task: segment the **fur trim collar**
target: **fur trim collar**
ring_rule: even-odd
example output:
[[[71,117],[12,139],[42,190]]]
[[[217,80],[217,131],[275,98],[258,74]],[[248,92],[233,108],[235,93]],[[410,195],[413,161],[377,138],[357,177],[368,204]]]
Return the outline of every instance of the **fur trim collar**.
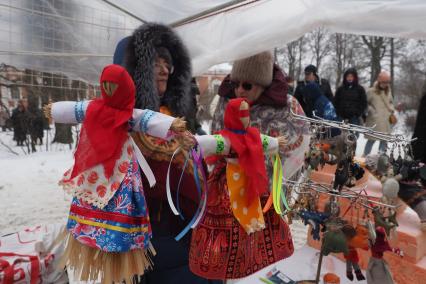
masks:
[[[130,38],[124,58],[124,66],[132,77],[136,87],[136,102],[135,107],[143,109],[145,108],[157,111],[161,105],[167,106],[174,116],[185,116],[189,124],[189,128],[194,129],[196,109],[196,103],[195,94],[191,94],[191,64],[188,52],[177,34],[170,28],[161,24],[149,23],[143,25],[136,29]],[[173,59],[174,71],[169,77],[166,91],[162,99],[158,96],[154,78],[154,67],[157,47],[164,47],[169,51]]]

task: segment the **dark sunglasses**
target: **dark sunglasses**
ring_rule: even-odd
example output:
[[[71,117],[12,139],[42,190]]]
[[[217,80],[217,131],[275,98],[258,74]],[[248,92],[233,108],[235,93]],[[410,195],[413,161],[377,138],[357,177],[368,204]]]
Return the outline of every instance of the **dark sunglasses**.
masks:
[[[253,84],[245,82],[232,81],[231,83],[234,89],[240,88],[238,87],[241,86],[245,91],[249,91],[253,88]]]

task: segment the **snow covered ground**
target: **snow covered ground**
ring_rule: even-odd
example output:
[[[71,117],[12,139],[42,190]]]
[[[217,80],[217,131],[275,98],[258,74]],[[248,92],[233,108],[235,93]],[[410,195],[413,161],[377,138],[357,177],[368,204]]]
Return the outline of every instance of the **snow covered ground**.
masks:
[[[57,184],[62,174],[72,164],[72,153],[69,149],[68,145],[54,145],[47,153],[44,146],[37,146],[38,152],[30,155],[26,155],[21,147],[16,147],[14,141],[12,141],[12,132],[0,132],[0,139],[0,236],[6,234],[18,231],[24,227],[41,224],[65,222],[69,204],[71,200],[69,196],[65,196],[63,191]],[[5,146],[8,145],[10,149]],[[11,150],[17,154],[12,153]]]

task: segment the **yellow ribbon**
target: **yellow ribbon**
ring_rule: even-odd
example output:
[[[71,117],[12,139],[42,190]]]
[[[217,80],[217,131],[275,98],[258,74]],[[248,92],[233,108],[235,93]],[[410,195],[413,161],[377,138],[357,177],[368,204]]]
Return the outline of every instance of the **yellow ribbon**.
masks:
[[[126,228],[122,227],[98,222],[87,220],[71,215],[69,215],[69,219],[74,220],[77,222],[82,224],[94,226],[107,229],[121,232],[126,233],[144,232],[148,232],[148,227],[144,227]]]

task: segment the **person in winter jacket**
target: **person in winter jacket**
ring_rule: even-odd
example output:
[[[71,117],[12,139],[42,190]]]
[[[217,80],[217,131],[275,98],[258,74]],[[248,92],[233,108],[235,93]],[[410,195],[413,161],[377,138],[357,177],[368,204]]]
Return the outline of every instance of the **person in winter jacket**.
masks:
[[[375,126],[373,130],[390,134],[392,129],[390,121],[390,116],[394,113],[395,109],[393,103],[393,99],[390,87],[390,76],[388,72],[382,71],[378,76],[377,80],[369,90],[368,88],[367,94],[368,112],[366,120],[366,126],[371,127]],[[368,155],[371,151],[376,139],[373,137],[366,135],[367,141],[364,151],[364,156]],[[386,151],[387,143],[384,141],[380,141],[379,150],[382,153]]]
[[[150,189],[147,180],[143,177],[144,186],[149,189],[144,192],[148,206],[153,235],[152,243],[156,251],[156,255],[152,258],[154,265],[152,271],[147,272],[139,279],[134,279],[138,283],[148,284],[155,283],[185,283],[206,284],[206,280],[191,273],[188,266],[189,260],[189,246],[191,238],[191,233],[186,234],[179,242],[174,239],[186,226],[197,210],[200,200],[193,174],[193,163],[189,160],[186,169],[184,168],[187,151],[183,150],[176,154],[170,169],[170,182],[173,196],[178,196],[181,212],[185,216],[185,220],[173,214],[168,204],[166,190],[167,171],[174,152],[179,147],[179,143],[174,139],[168,142],[161,141],[149,135],[139,133],[131,135],[155,174],[156,185]],[[123,65],[132,77],[136,87],[136,97],[135,108],[148,109],[176,117],[185,117],[189,131],[196,133],[196,118],[195,93],[191,91],[191,64],[188,52],[178,35],[170,27],[160,24],[146,23],[136,29],[132,35],[118,44],[114,58],[114,62]],[[181,189],[178,194],[177,190],[179,182]],[[179,180],[184,169],[181,183]]]
[[[334,107],[330,100],[323,94],[318,84],[314,82],[310,82],[305,86],[303,99],[305,102],[307,107],[312,110],[312,116],[311,117],[316,116],[327,120],[338,121],[342,121],[337,115]],[[340,134],[340,130],[333,128],[331,131],[331,136],[336,136]]]
[[[414,129],[413,138],[418,138],[410,144],[412,145],[414,159],[421,161],[422,163],[426,163],[426,106],[426,84],[425,86],[423,96],[420,101],[420,104],[416,120],[415,128]]]
[[[335,94],[334,101],[334,105],[338,116],[352,124],[361,125],[361,117],[367,109],[367,99],[365,89],[359,84],[358,80],[358,76],[357,72],[355,68],[349,68],[344,74],[343,80],[343,84],[338,88]]]
[[[298,81],[296,89],[294,95],[299,102],[307,116],[312,116],[312,109],[309,109],[309,107],[304,100],[304,96],[305,90],[306,85],[311,82],[315,82],[319,85],[321,90],[328,100],[333,103],[333,93],[330,86],[328,80],[321,78],[318,74],[316,66],[312,65],[308,65],[304,70],[305,74],[304,80]]]
[[[31,146],[32,152],[36,152],[36,146],[38,141],[41,146],[43,142],[45,124],[45,120],[43,114],[41,110],[37,105],[38,101],[36,100],[30,100],[28,106],[29,127],[29,132],[31,140]]]
[[[2,131],[6,131],[6,130],[8,127],[8,121],[10,118],[9,109],[8,111],[7,107],[0,102],[0,126],[2,129]]]
[[[304,154],[309,148],[310,138],[308,124],[299,120],[291,119],[290,110],[299,115],[304,115],[302,108],[294,97],[288,95],[288,88],[285,76],[279,66],[274,63],[271,52],[263,52],[252,56],[235,61],[230,74],[223,80],[218,92],[220,97],[212,123],[212,134],[224,129],[224,113],[229,101],[234,98],[245,98],[250,104],[249,114],[251,126],[258,128],[261,133],[275,137],[284,135],[288,140],[288,145],[279,153],[283,162],[283,171],[285,178],[297,180],[304,162]],[[220,187],[209,187],[208,205],[219,208],[217,212],[209,211],[194,231],[190,254],[190,267],[192,271],[207,278],[218,279],[217,274],[223,272],[227,278],[242,278],[273,263],[290,256],[294,250],[292,239],[288,224],[281,218],[276,218],[272,208],[265,213],[266,229],[247,235],[232,214],[225,214],[221,218],[220,228],[208,227],[209,220],[216,220],[220,210],[229,210],[229,194]],[[214,184],[219,184],[227,163],[225,159],[219,158],[211,163],[214,167],[209,179]],[[242,252],[234,252],[221,259],[217,251],[221,246],[238,247]],[[267,178],[272,181],[272,166],[267,162]],[[261,195],[260,200],[263,207],[266,202],[268,195]],[[258,248],[251,252],[250,247]],[[229,239],[230,234],[235,237]],[[199,252],[204,252],[200,257]]]
[[[29,119],[28,112],[26,108],[25,104],[23,100],[19,100],[17,108],[13,110],[11,118],[12,119],[14,134],[14,139],[17,143],[17,146],[24,146],[24,142],[25,142],[27,138]]]

